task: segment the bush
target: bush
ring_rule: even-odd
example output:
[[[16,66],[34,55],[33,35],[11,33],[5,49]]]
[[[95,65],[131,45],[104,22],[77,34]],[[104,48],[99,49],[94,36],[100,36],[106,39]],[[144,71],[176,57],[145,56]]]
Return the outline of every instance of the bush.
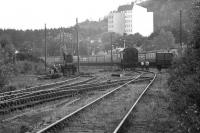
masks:
[[[186,54],[180,59],[176,60],[176,61],[173,65],[170,71],[170,78],[168,79],[168,83],[171,89],[171,91],[175,93],[175,95],[180,95],[179,97],[180,99],[180,103],[183,99],[184,102],[186,100],[186,107],[188,104],[192,104],[194,103],[200,106],[200,78],[199,80],[200,72],[200,62],[196,57],[196,52],[193,50],[188,50]],[[174,98],[177,100],[175,96]],[[184,110],[184,105],[183,108]],[[177,106],[179,106],[178,104]]]
[[[6,63],[8,64],[0,64],[0,86],[1,90],[7,83],[8,85],[8,81],[9,77],[16,73],[16,70],[13,64],[12,64]]]
[[[199,55],[198,57],[199,52],[198,50],[190,49],[189,49],[182,58],[175,60],[172,67],[169,72],[170,73],[170,77],[168,80],[168,84],[170,87],[172,93],[171,94],[172,99],[170,105],[170,109],[171,109],[176,113],[179,115],[180,125],[181,129],[185,132],[193,132],[195,133],[200,131],[199,126],[200,128],[200,114],[199,116],[200,108],[200,64]]]
[[[16,66],[18,70],[19,73],[28,74],[28,73],[31,74],[40,74],[44,72],[44,67],[43,63],[39,62],[38,63],[34,62],[26,61],[17,61]]]

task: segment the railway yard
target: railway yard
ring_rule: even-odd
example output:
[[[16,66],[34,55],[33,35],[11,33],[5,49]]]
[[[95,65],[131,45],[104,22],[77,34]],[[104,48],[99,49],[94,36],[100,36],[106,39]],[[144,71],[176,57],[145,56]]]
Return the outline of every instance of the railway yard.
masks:
[[[155,126],[155,119],[162,120],[163,124],[165,120],[167,105],[156,102],[160,102],[159,98],[165,97],[166,92],[163,87],[167,78],[165,73],[161,74],[152,69],[152,72],[142,71],[106,71],[103,69],[94,69],[92,72],[90,68],[90,73],[84,70],[85,74],[59,81],[51,83],[14,91],[7,93],[0,93],[0,133],[30,133],[69,132],[82,132],[99,133],[136,132],[147,132],[162,131]],[[163,125],[166,132],[170,127],[169,122]],[[156,118],[160,115],[154,114],[160,109],[161,118]],[[170,123],[174,123],[172,119]]]

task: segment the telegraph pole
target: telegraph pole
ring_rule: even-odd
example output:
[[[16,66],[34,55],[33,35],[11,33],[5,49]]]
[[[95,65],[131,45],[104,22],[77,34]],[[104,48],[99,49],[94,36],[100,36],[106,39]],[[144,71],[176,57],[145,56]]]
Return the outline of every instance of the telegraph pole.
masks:
[[[64,34],[64,29],[62,29],[62,35],[63,47],[65,46],[65,41],[64,43],[65,39],[64,41],[65,34],[64,36],[65,32]]]
[[[62,57],[62,31],[60,27],[60,57]]]
[[[113,61],[112,48],[112,31],[111,33],[111,37],[110,35],[111,39],[111,65],[113,65]]]
[[[79,56],[79,41],[78,28],[78,18],[76,18],[76,24],[77,38],[77,51],[78,63],[78,74],[80,72],[80,68],[79,67],[80,67]]]
[[[124,50],[126,47],[125,42],[125,38],[124,41]]]
[[[180,10],[180,41],[181,51],[182,49],[182,10]]]
[[[47,60],[47,51],[46,38],[46,23],[45,26],[45,70],[46,72],[47,62],[46,63]]]

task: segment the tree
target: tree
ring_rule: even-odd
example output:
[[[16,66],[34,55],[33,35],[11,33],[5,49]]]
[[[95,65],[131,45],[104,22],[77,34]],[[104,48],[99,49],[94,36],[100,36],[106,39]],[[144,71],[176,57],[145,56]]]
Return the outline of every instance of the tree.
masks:
[[[8,82],[8,78],[11,74],[14,68],[12,62],[13,64],[13,57],[15,53],[14,52],[15,50],[13,44],[12,44],[10,39],[8,35],[2,35],[0,38],[0,88],[4,87]]]
[[[142,34],[137,33],[135,34],[125,35],[117,38],[114,44],[115,44],[116,47],[124,47],[124,42],[126,46],[127,47],[139,47],[144,44],[144,43],[146,39],[146,38],[141,35]]]
[[[111,43],[111,36],[112,38],[112,42],[116,42],[114,41],[117,40],[121,35],[118,34],[113,32],[106,32],[101,35],[101,40],[104,45],[107,44]]]
[[[87,56],[88,54],[88,43],[85,41],[80,41],[79,45],[80,55],[83,56]]]
[[[112,45],[116,46],[117,39],[118,40],[121,36],[122,35],[112,32],[106,32],[101,35],[101,40],[103,44],[103,48],[105,49],[102,49],[108,52],[110,49],[111,51],[111,37],[112,39]]]
[[[191,20],[193,20],[193,31],[191,43],[191,47],[189,47],[180,59],[176,60],[171,68],[170,74],[170,78],[168,79],[168,83],[170,87],[172,93],[171,95],[172,99],[170,105],[171,105],[171,109],[178,114],[180,123],[179,127],[181,127],[182,132],[187,132],[196,133],[200,131],[199,129],[200,125],[200,116],[199,112],[200,106],[200,56],[200,12],[200,0],[194,0],[194,2],[193,15]]]
[[[200,2],[199,0],[195,0],[194,4],[193,13],[192,11],[193,23],[193,29],[192,36],[193,34],[192,43],[195,49],[200,49]]]
[[[3,61],[4,63],[12,61],[15,53],[15,49],[12,43],[11,42],[10,37],[7,35],[2,35],[0,38],[0,49],[1,47],[0,51],[0,55],[3,59]]]
[[[152,47],[153,47],[158,50],[163,49],[167,49],[174,48],[175,46],[175,39],[172,33],[169,31],[166,32],[166,31],[162,29],[159,34],[159,35],[153,38],[152,43]]]

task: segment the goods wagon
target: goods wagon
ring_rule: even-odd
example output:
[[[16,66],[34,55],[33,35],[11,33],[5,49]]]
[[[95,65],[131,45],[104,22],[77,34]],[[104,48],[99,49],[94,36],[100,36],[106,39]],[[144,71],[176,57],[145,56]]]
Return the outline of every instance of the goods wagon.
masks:
[[[140,62],[149,61],[150,65],[150,67],[157,67],[159,64],[162,68],[166,68],[170,66],[173,58],[173,54],[168,52],[152,52],[154,51],[138,53],[137,49],[133,48],[125,48],[123,52],[115,54],[113,54],[112,59],[113,60],[111,63],[111,56],[110,54],[106,55],[96,56],[80,57],[80,65],[86,66],[89,65],[89,66],[92,65],[117,65],[123,68],[140,67]],[[77,64],[77,56],[73,56],[73,60],[72,61],[71,57],[65,57],[66,61],[67,64],[71,64],[73,62],[76,66]]]
[[[121,62],[121,55],[119,54],[113,54],[112,57],[113,62],[112,60],[111,62],[111,55],[94,56],[82,57],[80,57],[80,64],[83,65],[101,65],[110,64],[111,66],[112,62],[114,64],[120,64]],[[77,56],[74,56],[73,58],[75,63],[77,63],[78,59],[77,61]]]
[[[168,68],[170,65],[171,67],[171,65],[173,58],[173,54],[171,53],[156,53],[156,65],[159,65],[163,68]]]
[[[122,68],[132,68],[137,66],[138,64],[138,50],[135,48],[128,48],[124,49],[123,53],[123,57],[121,61],[121,64]]]

